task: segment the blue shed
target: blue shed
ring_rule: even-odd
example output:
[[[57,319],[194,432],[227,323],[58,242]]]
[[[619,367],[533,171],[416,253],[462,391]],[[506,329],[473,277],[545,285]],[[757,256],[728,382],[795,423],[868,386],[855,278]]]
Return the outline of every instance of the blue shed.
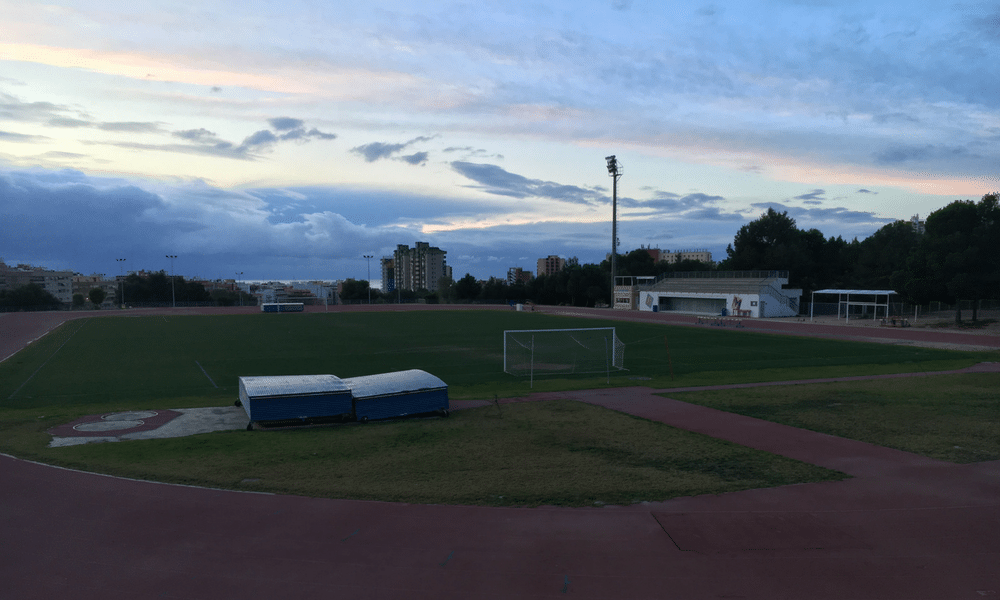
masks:
[[[239,399],[251,422],[261,422],[295,420],[302,421],[319,420],[348,415],[352,412],[352,398],[351,391],[344,381],[334,375],[301,375],[299,376],[251,376],[239,378]]]
[[[446,416],[449,407],[447,385],[443,380],[422,370],[411,370],[348,378],[342,381],[349,387],[354,398],[355,417],[360,421],[383,419],[436,412]]]

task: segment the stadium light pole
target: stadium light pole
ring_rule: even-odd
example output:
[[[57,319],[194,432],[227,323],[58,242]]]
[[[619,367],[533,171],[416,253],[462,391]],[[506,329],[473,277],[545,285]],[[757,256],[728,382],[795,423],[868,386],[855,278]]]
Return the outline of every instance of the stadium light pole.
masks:
[[[174,281],[174,259],[177,258],[177,255],[166,255],[166,258],[169,258],[171,262],[171,277],[172,299],[172,308],[176,308],[175,290]]]
[[[239,285],[243,275],[243,272],[236,272],[237,280],[236,292],[238,293],[240,305],[241,308],[243,306],[242,301],[242,291]]]
[[[371,289],[370,268],[370,259],[373,258],[373,255],[362,255],[367,259],[368,267],[368,304],[371,305]]]
[[[119,258],[115,260],[120,264],[121,281],[121,295],[120,299],[122,308],[124,308],[125,304],[124,291],[124,283],[125,279],[124,276],[124,262],[127,260],[124,258]]]
[[[612,227],[612,247],[610,267],[611,267],[611,307],[615,308],[615,296],[616,258],[618,242],[617,231],[617,184],[618,180],[621,176],[621,166],[616,159],[616,155],[606,156],[607,167],[609,174],[613,180],[613,204]]]

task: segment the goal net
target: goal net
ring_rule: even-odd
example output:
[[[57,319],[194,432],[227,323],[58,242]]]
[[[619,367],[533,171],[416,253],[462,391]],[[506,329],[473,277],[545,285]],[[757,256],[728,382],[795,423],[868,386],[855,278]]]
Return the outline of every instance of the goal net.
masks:
[[[508,330],[504,332],[504,372],[517,376],[551,374],[608,373],[614,370],[623,370],[625,344],[616,337],[615,328],[604,328],[527,330]]]

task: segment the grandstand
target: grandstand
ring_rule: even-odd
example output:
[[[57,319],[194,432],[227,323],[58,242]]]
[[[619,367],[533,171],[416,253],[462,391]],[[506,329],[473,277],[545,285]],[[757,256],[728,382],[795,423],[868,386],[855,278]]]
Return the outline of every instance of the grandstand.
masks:
[[[685,272],[669,273],[654,282],[641,281],[633,285],[616,285],[616,307],[630,308],[645,311],[682,313],[700,315],[721,315],[743,317],[782,317],[798,315],[802,289],[785,289],[788,282],[788,271],[712,271],[706,272]],[[626,297],[630,301],[618,301]]]

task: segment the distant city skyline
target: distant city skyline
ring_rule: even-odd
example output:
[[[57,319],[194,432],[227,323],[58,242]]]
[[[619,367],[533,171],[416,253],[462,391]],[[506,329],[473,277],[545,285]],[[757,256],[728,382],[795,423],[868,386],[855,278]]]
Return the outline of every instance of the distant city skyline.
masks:
[[[389,256],[397,245],[423,241],[446,250],[454,276],[505,277],[509,267],[532,268],[538,258],[553,255],[598,264],[611,249],[611,184],[603,157],[615,154],[623,167],[618,189],[618,233],[623,249],[651,246],[672,250],[706,248],[720,261],[739,228],[772,207],[829,237],[866,238],[885,224],[1000,189],[1000,62],[1000,5],[848,0],[834,3],[764,0],[688,4],[624,0],[443,4],[374,0],[361,5],[292,1],[275,4],[160,0],[136,6],[105,0],[0,1],[0,254],[5,260],[86,273],[118,274],[120,257],[128,269],[171,270],[203,277],[290,280],[366,278],[366,255]]]

